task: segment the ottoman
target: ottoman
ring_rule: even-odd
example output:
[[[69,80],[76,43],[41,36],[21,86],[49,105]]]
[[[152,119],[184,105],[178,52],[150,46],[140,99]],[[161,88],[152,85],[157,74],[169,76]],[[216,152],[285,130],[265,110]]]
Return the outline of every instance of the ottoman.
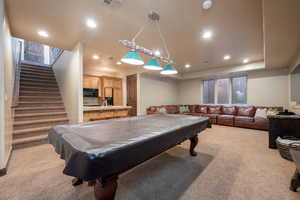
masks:
[[[290,153],[290,145],[296,142],[300,142],[300,140],[296,138],[292,137],[283,137],[285,138],[278,137],[276,140],[277,147],[282,158],[292,161],[293,161],[293,159]]]
[[[300,186],[300,173],[299,175],[300,169],[300,142],[295,142],[290,145],[290,152],[294,161],[295,165],[296,165],[296,169],[293,177],[292,178],[290,186],[290,190],[296,192],[297,190]]]

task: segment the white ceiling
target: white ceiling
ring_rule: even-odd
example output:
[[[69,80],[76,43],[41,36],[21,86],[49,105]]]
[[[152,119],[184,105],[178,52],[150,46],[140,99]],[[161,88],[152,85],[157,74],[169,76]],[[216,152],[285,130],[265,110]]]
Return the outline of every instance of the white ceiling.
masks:
[[[289,21],[298,22],[294,19],[299,16],[299,1],[293,0],[264,0],[264,4],[261,0],[214,0],[213,8],[204,11],[201,7],[202,0],[190,0],[186,1],[180,0],[113,0],[113,5],[107,5],[101,0],[38,0],[7,0],[7,8],[13,36],[40,42],[66,49],[72,49],[79,40],[85,44],[85,67],[89,71],[140,71],[142,67],[135,67],[122,64],[118,66],[114,64],[129,50],[119,44],[117,40],[124,39],[130,40],[133,36],[146,21],[149,11],[154,10],[161,15],[160,25],[171,53],[172,59],[176,62],[175,66],[181,72],[195,72],[207,69],[240,65],[243,59],[247,57],[253,62],[264,60],[264,40],[266,44],[265,53],[268,67],[285,67],[300,44],[299,35],[294,33],[293,37],[289,37],[290,41],[286,45],[286,40],[277,40],[295,29],[295,25],[290,25]],[[150,24],[136,41],[147,48],[163,50],[158,34],[154,26]],[[85,26],[86,17],[91,17],[97,21],[98,26],[94,31]],[[211,40],[205,41],[201,38],[201,33],[207,29],[212,30],[214,35]],[[46,39],[40,38],[36,33],[40,28],[49,31],[50,37]],[[283,17],[290,16],[286,9],[293,9],[292,19],[284,23],[276,23]],[[91,60],[92,54],[99,54],[102,58],[98,61]],[[230,54],[232,59],[228,61],[223,60],[224,54]],[[189,63],[193,66],[188,69],[183,68],[185,63]],[[282,27],[286,27],[286,32],[282,32]],[[150,57],[143,57],[146,62]],[[266,19],[264,24],[264,14]]]

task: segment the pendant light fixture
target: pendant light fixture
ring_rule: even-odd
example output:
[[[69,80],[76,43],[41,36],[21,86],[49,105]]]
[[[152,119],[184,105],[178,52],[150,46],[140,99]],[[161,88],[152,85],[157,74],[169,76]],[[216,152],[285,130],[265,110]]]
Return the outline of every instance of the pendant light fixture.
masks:
[[[170,54],[163,36],[158,23],[160,18],[159,14],[155,12],[151,12],[148,16],[150,20],[150,21],[154,22],[156,26],[161,40],[166,54],[167,54],[167,57],[161,56],[160,54],[154,53],[157,51],[147,49],[141,46],[137,45],[135,41],[136,41],[137,37],[144,31],[144,29],[148,24],[147,22],[136,34],[131,41],[125,40],[120,40],[120,43],[125,46],[131,49],[121,60],[123,62],[128,64],[137,65],[143,65],[144,63],[140,56],[139,56],[138,52],[145,54],[152,57],[150,61],[146,64],[144,66],[145,69],[152,70],[163,70],[160,74],[174,74],[178,73],[177,71],[172,65],[174,62],[170,58]],[[165,68],[161,67],[160,62],[168,64],[164,67]]]
[[[160,70],[164,69],[160,66],[160,64],[156,58],[154,56],[148,63],[144,65],[144,68],[150,70]]]
[[[171,64],[167,64],[169,65],[166,65],[162,71],[161,70],[160,74],[165,75],[173,75],[178,73],[178,72]]]
[[[141,58],[139,54],[137,53],[135,49],[133,49],[129,51],[121,60],[121,62],[133,65],[143,65],[144,63],[144,62]]]

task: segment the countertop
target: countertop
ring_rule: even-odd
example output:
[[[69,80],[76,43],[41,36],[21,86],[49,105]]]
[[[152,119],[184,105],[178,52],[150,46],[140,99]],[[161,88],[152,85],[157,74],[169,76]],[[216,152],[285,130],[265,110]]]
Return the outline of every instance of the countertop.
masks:
[[[84,106],[83,109],[83,111],[97,111],[97,110],[101,111],[105,110],[103,111],[108,110],[121,110],[133,108],[130,106]]]
[[[268,118],[271,119],[297,119],[298,120],[299,119],[300,121],[300,115],[269,115]]]

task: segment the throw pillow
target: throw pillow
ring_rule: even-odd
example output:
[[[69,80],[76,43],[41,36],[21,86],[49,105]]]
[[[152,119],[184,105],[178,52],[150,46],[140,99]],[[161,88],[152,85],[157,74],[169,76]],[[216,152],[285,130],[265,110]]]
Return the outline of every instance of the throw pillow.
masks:
[[[179,111],[180,113],[184,113],[185,111],[185,107],[184,106],[180,106]]]
[[[279,113],[278,110],[274,109],[270,109],[267,111],[267,115],[277,115]]]
[[[190,111],[188,106],[185,107],[185,112],[190,112]]]
[[[259,118],[265,118],[266,120],[267,116],[267,109],[257,109],[255,114],[255,118],[261,117]]]
[[[163,114],[166,114],[167,113],[166,108],[162,107],[164,108],[160,108],[159,112]]]

